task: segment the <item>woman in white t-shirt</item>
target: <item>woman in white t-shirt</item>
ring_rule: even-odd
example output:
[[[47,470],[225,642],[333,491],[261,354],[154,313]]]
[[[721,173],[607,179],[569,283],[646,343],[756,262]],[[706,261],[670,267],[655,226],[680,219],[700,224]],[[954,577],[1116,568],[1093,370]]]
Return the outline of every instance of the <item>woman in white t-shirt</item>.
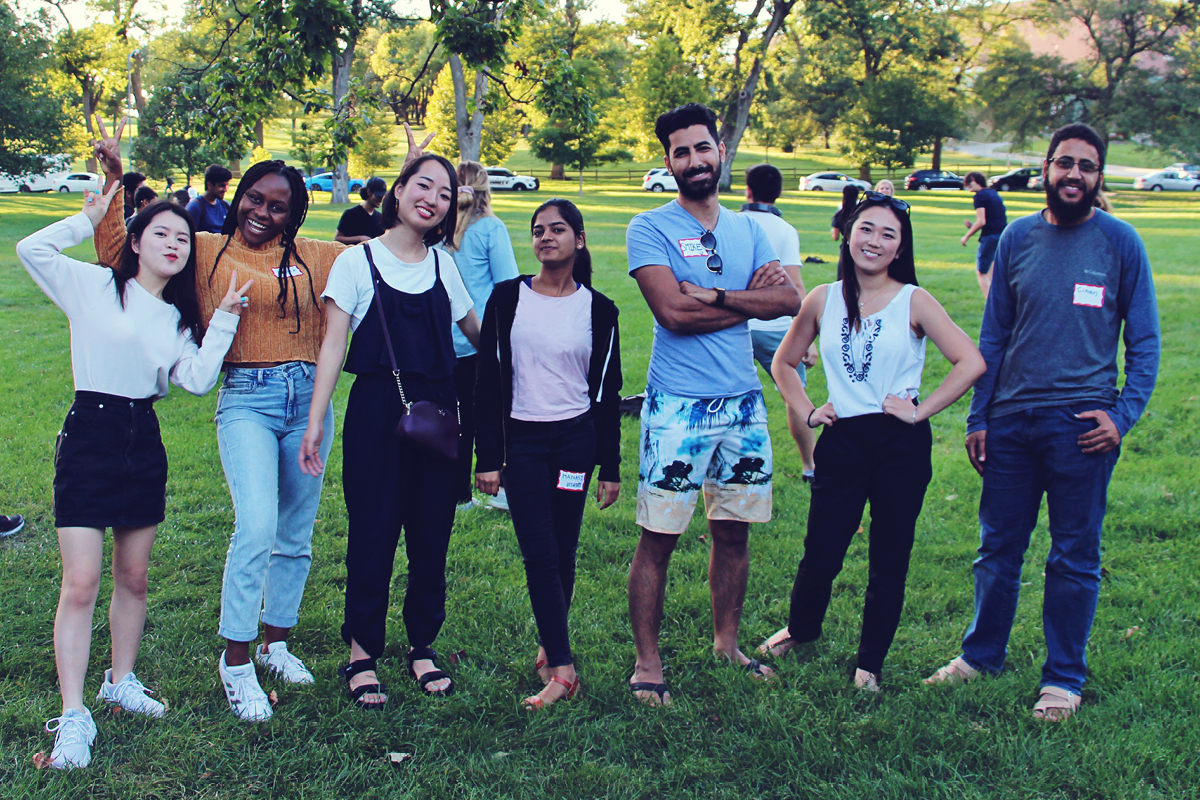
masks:
[[[602,509],[612,504],[619,494],[621,366],[617,306],[591,286],[591,261],[581,214],[572,202],[556,198],[541,204],[531,219],[532,244],[541,269],[537,275],[520,277],[497,284],[485,307],[476,388],[477,449],[476,486],[494,497],[503,483],[524,563],[540,644],[534,666],[545,688],[523,702],[534,710],[576,695],[581,685],[573,664],[567,622],[574,589],[577,549],[590,477],[598,464],[597,502]]]
[[[856,688],[878,690],[882,666],[899,622],[915,526],[932,473],[930,418],[959,399],[986,370],[978,348],[928,292],[917,287],[908,203],[870,190],[847,217],[839,264],[840,281],[815,288],[807,297],[776,354],[772,370],[784,399],[806,417],[809,427],[825,426],[814,451],[816,463],[804,553],[792,591],[789,623],[760,646],[760,652],[780,657],[798,644],[818,639],[835,579],[869,500],[871,507],[869,572],[855,680]],[[794,369],[818,335],[830,399],[818,408],[809,398]],[[923,400],[918,401],[927,338],[933,341],[953,367],[940,386]]]
[[[453,376],[455,356],[451,332],[452,321],[477,345],[480,323],[452,258],[434,246],[444,243],[455,229],[457,180],[453,166],[441,156],[423,154],[409,160],[382,205],[383,235],[342,253],[335,261],[323,293],[328,327],[318,358],[312,409],[326,408],[342,368],[356,376],[348,400],[343,429],[343,484],[348,516],[347,579],[343,638],[350,647],[350,664],[339,670],[356,705],[376,709],[387,703],[386,691],[375,674],[375,660],[383,654],[393,562],[401,528],[405,535],[408,575],[403,614],[409,641],[409,672],[427,694],[448,694],[452,680],[433,663],[437,656],[431,646],[445,619],[445,564],[455,507],[453,484],[455,462],[393,433],[405,409],[397,382],[402,383],[405,402],[431,401],[452,414],[458,405]],[[299,455],[301,470],[314,475],[324,470],[318,447],[325,433],[323,415],[311,412]],[[393,373],[391,350],[399,373]],[[355,334],[346,353],[350,330]]]
[[[238,289],[234,272],[225,296],[217,306],[205,332],[195,289],[196,260],[192,219],[182,208],[165,202],[152,203],[133,217],[117,263],[111,267],[74,260],[61,252],[91,237],[122,185],[118,181],[105,196],[87,192],[83,212],[53,224],[17,243],[17,254],[37,284],[69,318],[75,397],[58,438],[55,455],[54,508],[63,573],[53,639],[64,712],[45,727],[57,735],[49,764],[57,768],[87,767],[97,730],[83,699],[95,605],[101,579],[105,529],[113,529],[113,592],[110,611],[113,668],[106,670],[97,699],[139,714],[162,718],[165,704],[151,698],[133,671],[146,616],[148,565],[158,526],[164,519],[168,464],[153,403],[167,394],[169,382],[200,396],[215,386],[225,355],[233,341],[250,282]]]

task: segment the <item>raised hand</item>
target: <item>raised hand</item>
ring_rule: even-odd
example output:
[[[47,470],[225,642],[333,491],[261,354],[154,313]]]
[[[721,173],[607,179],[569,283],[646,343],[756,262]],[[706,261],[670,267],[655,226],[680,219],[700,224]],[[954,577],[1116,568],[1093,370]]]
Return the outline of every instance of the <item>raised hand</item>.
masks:
[[[237,274],[236,270],[232,270],[228,289],[226,294],[218,306],[220,310],[240,316],[243,310],[249,303],[249,299],[245,294],[254,283],[254,279],[250,279],[240,288],[236,287]]]
[[[423,155],[426,148],[436,135],[436,131],[430,133],[420,145],[417,145],[413,132],[407,121],[403,123],[407,135],[408,147],[404,162],[405,167],[410,163]]]
[[[112,201],[121,187],[119,182],[113,185],[106,193],[86,189],[82,212],[91,222],[94,228],[98,227],[105,216]]]
[[[110,178],[121,179],[123,172],[120,151],[120,139],[129,117],[123,118],[115,129],[113,137],[109,137],[101,118],[97,114],[94,119],[99,138],[91,141],[95,157],[100,163],[102,171]]]

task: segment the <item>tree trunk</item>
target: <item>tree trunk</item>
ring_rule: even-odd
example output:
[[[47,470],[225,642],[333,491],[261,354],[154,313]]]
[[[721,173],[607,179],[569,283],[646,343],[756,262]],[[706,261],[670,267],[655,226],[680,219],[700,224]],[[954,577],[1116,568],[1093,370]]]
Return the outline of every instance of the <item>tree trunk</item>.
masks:
[[[941,137],[935,137],[932,153],[932,158],[931,169],[934,171],[940,171],[941,167],[942,147],[943,141]]]
[[[264,140],[264,121],[260,119],[255,123],[254,133],[255,141],[258,147],[265,147]]]
[[[869,183],[872,183],[871,172],[871,163],[864,163],[859,168],[859,178]]]
[[[136,51],[132,60],[132,69],[130,77],[131,90],[133,94],[134,103],[138,112],[139,126],[139,135],[140,133],[140,122],[143,116],[146,105],[146,100],[143,91],[143,85],[142,74],[144,58],[143,50]]]
[[[90,138],[96,136],[93,125],[94,108],[95,104],[91,77],[82,82],[81,89],[83,112],[85,120],[85,126]],[[91,153],[86,161],[86,170],[93,173],[99,172],[97,159]]]
[[[552,180],[565,180],[565,167],[561,164],[552,164],[550,178]]]
[[[344,51],[333,53],[332,64],[332,79],[335,108],[340,111],[348,91],[350,72],[356,42],[356,38],[349,38]],[[334,166],[330,199],[332,204],[342,204],[350,202],[348,188],[349,180],[347,166],[344,161]]]
[[[455,99],[455,124],[460,160],[479,161],[483,117],[482,108],[482,101],[487,89],[488,75],[482,67],[476,71],[473,98],[473,110],[468,107],[464,70],[460,57],[456,54],[452,54],[449,59]]]
[[[233,158],[228,162],[228,167],[232,173],[234,178],[240,179],[241,175],[241,170],[240,166],[241,160],[240,158]]]
[[[824,143],[824,149],[831,149],[830,142],[830,131],[828,128],[823,131]]]

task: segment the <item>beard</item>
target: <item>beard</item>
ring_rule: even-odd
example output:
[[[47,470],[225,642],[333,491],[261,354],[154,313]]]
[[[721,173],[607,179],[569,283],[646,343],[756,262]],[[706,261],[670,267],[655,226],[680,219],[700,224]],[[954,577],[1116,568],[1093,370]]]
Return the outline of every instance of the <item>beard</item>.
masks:
[[[1048,207],[1058,224],[1070,226],[1083,221],[1091,212],[1101,185],[1099,180],[1089,191],[1085,181],[1065,177],[1052,184],[1047,181],[1045,185],[1047,203]],[[1064,186],[1074,186],[1080,188],[1083,192],[1079,200],[1072,202],[1064,201],[1059,193],[1059,189]]]
[[[677,182],[679,192],[684,198],[694,201],[702,201],[717,193],[719,182],[721,162],[719,162],[717,168],[701,167],[694,168],[684,173]],[[701,175],[708,175],[707,179],[695,184],[690,179]]]

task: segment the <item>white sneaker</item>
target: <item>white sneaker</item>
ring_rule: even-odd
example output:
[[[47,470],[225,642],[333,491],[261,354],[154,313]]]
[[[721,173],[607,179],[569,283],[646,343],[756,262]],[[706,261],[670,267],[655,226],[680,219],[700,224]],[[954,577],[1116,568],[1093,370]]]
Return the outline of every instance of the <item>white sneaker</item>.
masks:
[[[164,717],[166,708],[164,704],[148,696],[151,692],[130,672],[118,683],[112,684],[112,669],[106,669],[104,676],[104,680],[96,700],[117,705],[128,711],[152,717],[159,718]]]
[[[270,670],[285,682],[292,684],[311,684],[315,682],[312,674],[304,665],[301,660],[288,651],[287,643],[283,641],[271,643],[269,652],[263,652],[263,646],[259,645],[256,649],[254,659],[256,663]]]
[[[488,502],[488,506],[495,509],[507,512],[510,510],[508,505],[505,491],[502,486],[499,490],[497,495],[491,498]]]
[[[49,720],[45,725],[45,731],[56,734],[50,762],[50,766],[57,769],[82,768],[89,766],[91,759],[90,747],[97,736],[97,729],[88,709],[67,709],[60,717]]]
[[[223,652],[219,661],[219,674],[228,702],[235,716],[244,721],[265,721],[270,719],[273,713],[269,699],[258,683],[253,663],[232,667],[227,666]]]
[[[456,505],[456,512],[466,512],[480,505],[479,501],[473,497],[471,499],[463,502]]]

